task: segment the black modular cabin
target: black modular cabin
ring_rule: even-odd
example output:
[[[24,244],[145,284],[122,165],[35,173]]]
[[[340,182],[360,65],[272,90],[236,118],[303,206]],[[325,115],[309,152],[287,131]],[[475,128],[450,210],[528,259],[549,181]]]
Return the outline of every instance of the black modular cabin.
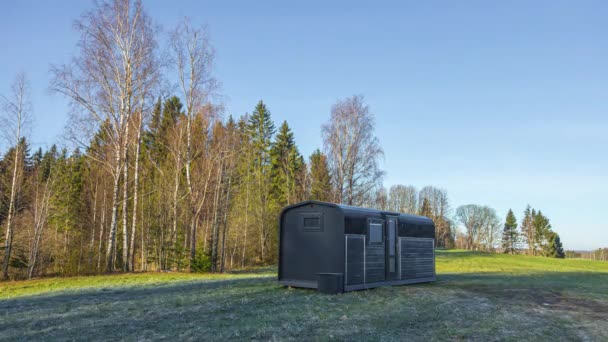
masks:
[[[284,208],[280,215],[279,230],[279,259],[278,280],[281,285],[297,287],[314,288],[324,292],[337,292],[357,290],[389,285],[396,285],[436,281],[434,247],[435,227],[433,221],[427,217],[314,201],[306,201]]]

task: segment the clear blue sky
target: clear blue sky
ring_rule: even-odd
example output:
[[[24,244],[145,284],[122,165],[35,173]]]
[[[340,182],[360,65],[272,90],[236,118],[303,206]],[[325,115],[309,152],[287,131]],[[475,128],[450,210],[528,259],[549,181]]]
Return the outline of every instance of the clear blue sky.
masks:
[[[587,249],[608,245],[608,1],[551,1],[413,1],[404,3],[303,1],[296,4],[284,1],[144,1],[149,13],[167,30],[182,16],[187,15],[196,23],[208,23],[217,54],[216,76],[222,83],[228,113],[239,115],[251,110],[260,98],[268,104],[277,125],[286,119],[293,128],[298,145],[306,156],[321,145],[319,126],[328,119],[331,104],[340,98],[363,93],[377,119],[377,134],[385,151],[386,187],[398,183],[422,186],[429,184],[447,189],[453,206],[475,203],[493,206],[503,218],[510,207],[520,219],[527,202],[547,214],[568,249]],[[35,146],[47,146],[57,141],[66,122],[67,102],[58,95],[48,94],[49,64],[68,62],[78,38],[72,28],[73,20],[93,3],[88,1],[1,1],[0,6],[0,93],[5,94],[17,70],[26,70],[32,84],[35,121],[32,137]]]

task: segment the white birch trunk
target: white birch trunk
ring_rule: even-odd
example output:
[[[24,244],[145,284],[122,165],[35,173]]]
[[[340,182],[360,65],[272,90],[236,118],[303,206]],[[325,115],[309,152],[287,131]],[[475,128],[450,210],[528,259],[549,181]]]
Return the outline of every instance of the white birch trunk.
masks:
[[[128,221],[128,167],[129,169],[128,160],[129,130],[129,120],[126,120],[125,134],[123,152],[123,201],[122,205],[123,209],[122,215],[123,241],[122,259],[123,265],[123,271],[128,272],[129,270],[128,260],[129,260]]]
[[[103,236],[105,228],[105,224],[106,204],[106,190],[104,186],[103,196],[103,200],[101,218],[99,237],[98,255],[97,266],[97,271],[100,271],[101,267],[102,252],[103,242]]]
[[[2,271],[2,279],[8,279],[9,277],[8,269],[10,261],[10,257],[12,249],[13,227],[13,223],[15,212],[15,202],[17,190],[17,179],[19,167],[20,153],[20,146],[22,122],[23,118],[22,108],[20,105],[16,112],[17,116],[15,142],[15,146],[14,163],[11,182],[11,192],[9,202],[9,208],[7,218],[7,226],[5,238],[5,250]],[[19,102],[21,105],[24,94],[22,92],[19,96]]]
[[[108,237],[108,242],[106,258],[106,270],[111,273],[114,269],[115,242],[116,242],[117,219],[119,199],[118,200],[119,192],[121,164],[121,151],[118,147],[115,152],[114,179],[113,185],[112,200],[112,211],[111,216],[110,229]]]
[[[134,251],[135,243],[134,245],[137,223],[137,209],[138,201],[139,179],[139,161],[140,157],[141,137],[142,124],[143,116],[143,112],[141,112],[139,117],[139,121],[137,133],[136,143],[135,162],[134,179],[133,200],[133,213],[129,253],[130,256],[128,269],[134,272],[135,268],[135,249]]]

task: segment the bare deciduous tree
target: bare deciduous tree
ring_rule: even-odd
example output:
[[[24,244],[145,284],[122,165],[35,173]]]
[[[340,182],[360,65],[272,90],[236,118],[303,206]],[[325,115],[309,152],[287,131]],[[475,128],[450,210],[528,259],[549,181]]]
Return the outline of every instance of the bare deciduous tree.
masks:
[[[113,148],[113,157],[108,160],[101,160],[108,168],[113,178],[112,206],[111,219],[106,258],[107,271],[114,270],[114,258],[116,251],[116,239],[121,171],[127,176],[125,156],[128,145],[126,136],[128,126],[136,106],[157,79],[158,64],[155,58],[156,43],[152,23],[143,8],[141,0],[108,0],[98,3],[94,9],[86,13],[74,24],[81,36],[78,46],[81,53],[68,65],[52,68],[53,77],[51,88],[71,99],[73,105],[78,113],[85,113],[87,118],[94,120]],[[77,117],[74,121],[83,121]],[[124,239],[129,238],[126,233]]]
[[[27,276],[30,280],[34,275],[36,268],[42,240],[44,229],[47,223],[47,219],[49,211],[49,204],[55,179],[55,171],[51,168],[48,175],[45,180],[41,175],[37,175],[40,181],[35,183],[34,197],[32,205],[33,217],[34,220],[33,225],[33,236],[31,241],[27,269],[28,271]]]
[[[11,94],[9,97],[1,96],[3,106],[2,129],[9,145],[14,147],[14,154],[13,167],[11,179],[11,186],[5,236],[4,256],[2,267],[2,279],[8,279],[9,275],[8,271],[13,244],[13,239],[14,231],[13,222],[16,210],[16,199],[23,167],[21,162],[22,156],[21,143],[26,127],[30,119],[31,106],[29,88],[29,84],[24,73],[20,73],[16,77],[11,87]]]
[[[472,204],[459,206],[456,211],[456,216],[459,221],[466,229],[465,236],[467,249],[480,249],[493,250],[499,237],[500,229],[500,222],[496,214],[495,210],[487,206],[483,206]]]
[[[419,203],[423,203],[424,199],[428,201],[431,217],[434,220],[436,228],[436,246],[443,247],[448,247],[452,245],[453,241],[453,234],[450,220],[448,218],[450,215],[450,208],[446,189],[442,189],[431,186],[424,186],[419,193]]]
[[[377,189],[375,193],[374,205],[373,207],[380,210],[389,210],[388,206],[389,200],[388,198],[388,194],[385,187],[382,186]]]
[[[417,192],[416,188],[412,186],[398,185],[392,185],[389,191],[389,201],[388,206],[390,210],[403,213],[415,214],[418,212],[417,203]]]
[[[486,206],[485,209],[485,215],[486,219],[482,231],[481,239],[480,240],[485,249],[489,251],[495,251],[499,244],[500,240],[501,226],[502,226],[501,222],[494,209]]]
[[[330,121],[322,126],[322,133],[324,145],[328,158],[336,191],[336,202],[352,205],[360,205],[370,200],[374,191],[381,182],[383,172],[379,169],[378,160],[384,155],[378,139],[374,134],[374,119],[362,96],[354,96],[337,102],[332,108]]]
[[[211,114],[215,112],[211,110],[202,110],[208,106],[210,97],[217,87],[217,81],[211,75],[214,55],[214,51],[209,41],[206,27],[193,28],[189,20],[185,18],[174,30],[171,35],[171,44],[176,61],[180,87],[184,97],[187,123],[186,128],[186,151],[184,159],[186,176],[187,193],[189,197],[190,232],[190,256],[193,261],[196,253],[196,226],[205,200],[209,177],[201,185],[192,181],[192,161],[201,155],[203,151],[194,150],[192,140],[192,127],[196,115]],[[203,120],[208,122],[209,117]]]

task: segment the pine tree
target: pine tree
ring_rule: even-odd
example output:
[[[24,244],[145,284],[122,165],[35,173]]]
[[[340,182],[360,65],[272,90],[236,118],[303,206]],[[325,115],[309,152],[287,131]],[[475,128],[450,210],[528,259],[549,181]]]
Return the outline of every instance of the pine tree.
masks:
[[[310,199],[315,200],[329,202],[332,200],[332,192],[331,177],[327,157],[317,148],[310,157]]]
[[[505,222],[504,227],[502,239],[502,245],[504,253],[514,254],[516,247],[515,248],[518,237],[516,217],[511,209],[509,209]]]

